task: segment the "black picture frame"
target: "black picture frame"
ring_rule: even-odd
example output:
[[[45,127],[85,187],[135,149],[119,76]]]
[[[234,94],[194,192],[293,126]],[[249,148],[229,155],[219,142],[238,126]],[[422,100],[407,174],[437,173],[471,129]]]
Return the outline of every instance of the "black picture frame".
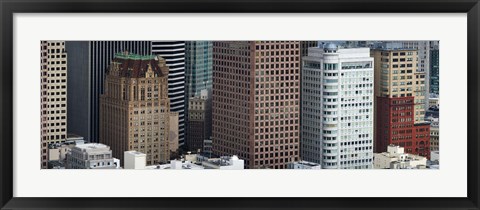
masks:
[[[0,116],[1,120],[1,142],[0,187],[1,191],[0,202],[2,209],[164,209],[382,209],[386,208],[395,209],[479,209],[479,135],[479,79],[479,20],[480,6],[478,0],[338,0],[257,0],[253,1],[245,0],[116,0],[71,0],[0,0],[1,14],[1,41],[0,45],[2,54],[0,58],[1,70],[0,98],[1,102]],[[416,13],[468,13],[468,152],[468,196],[464,198],[342,198],[39,198],[19,198],[13,197],[13,129],[13,111],[16,107],[13,103],[13,38],[13,14],[18,13],[88,13],[201,13],[205,12],[220,13],[256,13],[260,12],[273,13]]]

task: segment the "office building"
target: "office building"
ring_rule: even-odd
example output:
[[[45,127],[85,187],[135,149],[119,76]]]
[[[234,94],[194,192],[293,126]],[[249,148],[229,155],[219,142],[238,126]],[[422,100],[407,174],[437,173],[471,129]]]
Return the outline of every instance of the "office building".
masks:
[[[84,137],[87,142],[97,142],[99,138],[99,99],[103,91],[105,76],[105,72],[111,61],[116,53],[128,51],[128,52],[143,55],[151,55],[151,47],[149,41],[65,41],[65,49],[69,52],[68,61],[68,82],[67,86],[68,98],[68,127],[69,133],[74,133]]]
[[[207,90],[202,90],[202,94],[195,97],[189,97],[188,106],[188,116],[186,133],[187,135],[186,141],[186,145],[189,151],[197,152],[203,152],[204,140],[208,138],[206,129],[211,128],[211,124],[207,126],[206,116],[208,95]]]
[[[429,81],[431,80],[431,71],[430,69],[431,63],[430,59],[431,41],[401,41],[400,43],[402,44],[402,48],[407,49],[412,49],[417,50],[417,59],[418,57],[417,66],[417,72],[421,72],[424,73],[425,81],[425,85],[423,90],[424,94],[422,95],[427,96],[431,92],[430,89],[430,85]],[[424,104],[424,109],[428,109],[428,105],[426,101]]]
[[[426,118],[427,121],[430,122],[430,150],[431,152],[435,151],[439,151],[439,118],[435,118],[431,116]]]
[[[439,95],[432,93],[431,93],[428,100],[428,106],[429,108],[434,107],[439,107]],[[428,112],[428,110],[425,111]]]
[[[89,143],[85,144],[79,144],[72,148],[66,156],[66,169],[115,169],[119,168],[119,164],[117,160],[112,156],[112,151],[109,146],[103,144],[95,143]]]
[[[213,43],[213,126],[212,130],[213,154],[220,156],[228,156],[235,155],[244,160],[246,168],[269,168],[282,169],[286,168],[287,163],[299,160],[299,131],[300,45],[300,41],[220,41]]]
[[[186,83],[185,86],[186,98],[194,97],[200,94],[202,90],[206,90],[211,94],[212,84],[212,41],[186,41],[185,44],[185,79]]]
[[[169,136],[170,110],[170,101],[168,97],[167,79],[169,70],[164,59],[159,56],[146,56],[124,53],[118,53],[112,61],[106,76],[104,91],[100,98],[100,142],[111,146],[114,156],[124,161],[124,152],[132,150],[138,151],[146,154],[146,161],[148,165],[168,162],[170,158]]]
[[[49,144],[66,142],[67,134],[67,54],[64,41],[41,41],[41,66],[40,64],[41,72],[41,125],[41,168],[44,169],[48,168],[48,150]]]
[[[343,49],[332,43],[327,43],[321,48],[309,48],[308,56],[303,58],[302,81],[302,123],[301,156],[302,160],[321,164],[322,168],[331,169],[345,169],[372,168],[373,148],[373,59],[370,55],[370,48],[359,48]]]
[[[430,50],[430,78],[429,82],[430,88],[430,93],[437,94],[438,96],[439,92],[439,50],[437,45],[437,48],[434,48]]]
[[[168,81],[168,96],[170,99],[170,108],[171,112],[179,112],[179,127],[178,131],[180,136],[178,137],[180,146],[184,144],[185,136],[185,67],[185,41],[151,41],[151,50],[152,54],[160,56],[166,60],[166,64],[169,68]]]
[[[429,123],[424,121],[425,111],[425,73],[416,71],[417,62],[416,55],[416,50],[394,47],[390,48],[378,48],[371,51],[375,59],[375,83],[374,87],[375,95],[375,135],[374,139],[375,143],[375,152],[380,153],[385,151],[388,145],[392,144],[404,147],[407,153],[417,154],[428,158],[430,153],[430,127]]]
[[[185,141],[189,150],[193,151],[197,151],[203,147],[203,141],[206,139],[211,138],[212,130],[212,67],[212,41],[187,41],[185,44],[185,66],[186,84],[185,117],[186,131]],[[201,103],[204,104],[200,106],[196,105],[194,109],[189,104]],[[192,117],[188,114],[195,113],[196,116]],[[202,110],[197,109],[202,106]],[[190,119],[194,120],[190,123]],[[193,129],[193,131],[189,131],[189,129]],[[201,119],[198,117],[202,115]]]

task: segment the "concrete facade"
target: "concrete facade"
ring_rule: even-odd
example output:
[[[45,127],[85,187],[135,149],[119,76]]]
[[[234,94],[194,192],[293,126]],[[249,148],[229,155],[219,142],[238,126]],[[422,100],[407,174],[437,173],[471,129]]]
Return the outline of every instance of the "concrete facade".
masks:
[[[124,154],[124,169],[145,169],[146,165],[146,154],[135,151],[125,151]]]
[[[374,154],[374,169],[407,169],[422,168],[427,165],[427,158],[421,156],[404,153],[404,148],[399,146],[389,145],[387,148],[387,152],[377,153]]]
[[[333,169],[345,169],[372,168],[373,152],[373,59],[370,55],[370,48],[359,48],[343,49],[332,43],[328,43],[321,48],[309,48],[308,56],[303,58],[302,81],[302,152],[301,156],[302,160],[321,164],[322,168]]]
[[[89,143],[87,144],[83,144],[77,145],[71,149],[71,151],[67,154],[66,159],[66,169],[115,169],[119,167],[115,162],[112,156],[112,151],[109,146],[103,144],[95,143]]]
[[[41,158],[41,168],[45,170],[48,166],[48,145],[54,143],[60,143],[65,142],[67,135],[67,54],[64,41],[41,41],[40,45],[41,49],[41,63],[40,67],[41,73],[41,133],[41,145],[40,150]]]

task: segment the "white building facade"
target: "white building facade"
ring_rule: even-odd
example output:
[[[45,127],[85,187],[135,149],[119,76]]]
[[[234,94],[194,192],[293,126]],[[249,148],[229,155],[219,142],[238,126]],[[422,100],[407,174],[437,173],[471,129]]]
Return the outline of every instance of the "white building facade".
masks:
[[[373,91],[374,81],[373,59],[370,55],[370,48],[339,49],[335,44],[328,43],[322,48],[309,48],[308,56],[303,57],[302,82],[302,131],[301,139],[302,151],[301,156],[302,160],[321,164],[323,169],[360,169],[372,168],[373,156]]]
[[[422,168],[427,165],[427,159],[424,157],[412,154],[404,153],[404,149],[405,148],[393,145],[388,145],[387,152],[379,153],[374,153],[374,169],[409,169]]]
[[[139,152],[135,151],[125,151],[124,154],[124,169],[145,169],[146,165],[146,154],[144,153]]]
[[[66,169],[119,169],[119,161],[112,157],[112,151],[109,146],[103,144],[95,143],[89,143],[87,144],[83,144],[77,145],[71,149],[69,153],[66,156]]]

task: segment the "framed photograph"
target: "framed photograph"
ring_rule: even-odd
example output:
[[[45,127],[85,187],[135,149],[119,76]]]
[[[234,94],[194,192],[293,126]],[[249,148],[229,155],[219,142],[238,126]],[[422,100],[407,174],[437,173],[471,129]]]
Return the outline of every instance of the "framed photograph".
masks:
[[[2,1],[1,48],[1,127],[0,209],[251,209],[364,209],[381,208],[404,209],[479,209],[478,138],[479,0],[389,1],[321,1],[261,0],[252,2],[203,0],[170,1],[166,0],[58,1]]]

